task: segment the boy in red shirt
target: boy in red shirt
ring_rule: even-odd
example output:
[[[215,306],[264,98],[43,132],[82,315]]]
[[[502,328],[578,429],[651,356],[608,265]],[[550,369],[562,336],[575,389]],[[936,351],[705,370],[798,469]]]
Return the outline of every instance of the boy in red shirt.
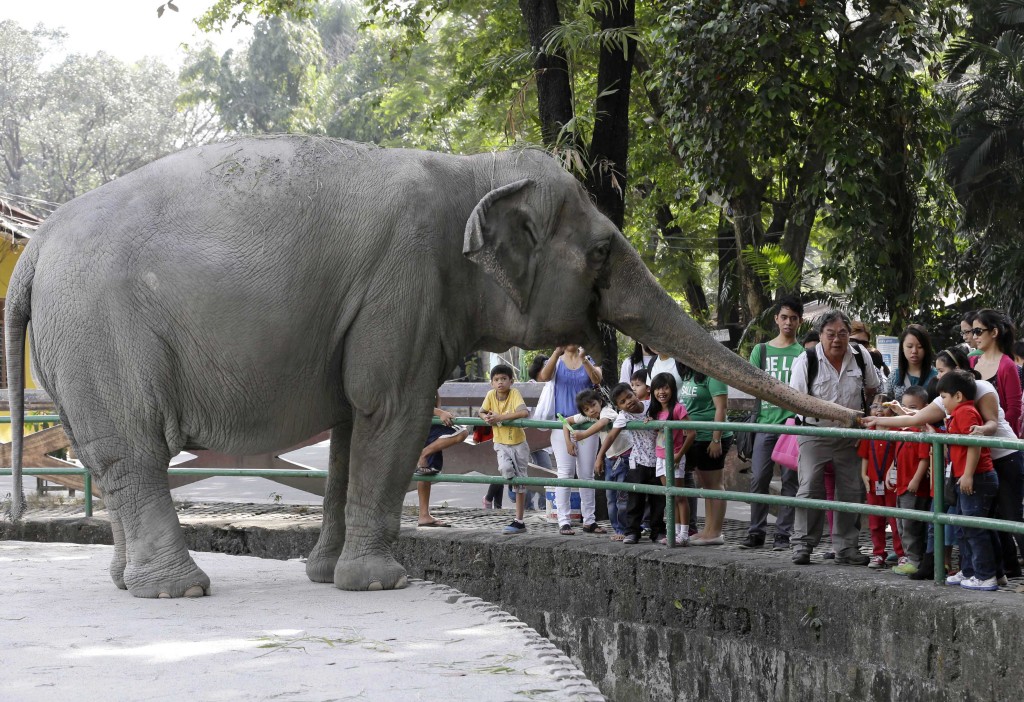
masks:
[[[896,482],[897,507],[922,511],[928,511],[931,507],[932,483],[929,476],[931,445],[926,443],[898,442],[896,449]],[[922,521],[897,519],[900,538],[906,555],[892,571],[899,575],[912,575],[918,571],[925,553],[927,534],[927,523]],[[918,411],[925,409],[929,403],[928,391],[922,386],[916,385],[905,389],[902,402],[904,409]],[[908,427],[905,431],[916,432],[922,431],[921,427]]]
[[[989,448],[949,445],[952,475],[957,479],[958,513],[968,516],[994,517],[994,508],[999,482],[993,467]],[[999,551],[999,540],[994,531],[964,527],[959,544],[961,567],[958,573],[946,579],[947,583],[971,590],[996,590],[1001,560],[994,557]],[[976,395],[975,377],[967,371],[955,370],[946,373],[938,382],[937,389],[948,417],[947,430],[949,434],[969,434],[973,426],[985,424],[973,401]]]
[[[858,445],[858,455],[862,458],[861,467],[861,475],[866,490],[867,504],[872,505],[896,507],[895,474],[893,473],[890,487],[886,485],[896,457],[896,443],[882,440],[865,440],[860,441]],[[886,547],[886,525],[887,519],[891,528],[894,552],[905,563],[905,555],[895,519],[870,514],[869,525],[873,546],[873,554],[868,564],[870,569],[881,569],[885,567],[887,554]],[[870,410],[873,417],[892,416],[892,412],[882,405],[891,398],[881,393],[874,397]]]

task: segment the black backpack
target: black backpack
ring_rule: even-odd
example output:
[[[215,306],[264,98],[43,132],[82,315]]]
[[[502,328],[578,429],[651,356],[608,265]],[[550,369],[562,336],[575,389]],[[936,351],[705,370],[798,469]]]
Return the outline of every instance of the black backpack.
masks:
[[[813,385],[819,370],[819,364],[815,348],[805,350],[807,362],[807,394],[813,397]],[[855,360],[862,374],[862,386],[861,391],[862,409],[865,416],[869,415],[867,398],[863,384],[866,373],[866,363],[861,352],[861,346],[856,342],[851,340]]]

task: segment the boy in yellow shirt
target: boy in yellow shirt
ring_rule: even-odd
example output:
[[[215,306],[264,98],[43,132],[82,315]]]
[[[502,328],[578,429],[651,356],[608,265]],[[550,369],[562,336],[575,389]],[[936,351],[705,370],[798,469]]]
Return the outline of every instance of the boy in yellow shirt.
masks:
[[[500,364],[491,369],[490,375],[492,388],[486,396],[478,413],[492,428],[494,449],[497,455],[499,473],[505,478],[526,477],[530,453],[524,430],[518,427],[506,427],[501,424],[510,420],[529,417],[529,411],[519,391],[512,387],[514,376],[513,370],[508,365]],[[517,485],[513,488],[516,494],[515,519],[503,529],[503,534],[520,534],[526,531],[524,520],[526,490],[524,486]]]

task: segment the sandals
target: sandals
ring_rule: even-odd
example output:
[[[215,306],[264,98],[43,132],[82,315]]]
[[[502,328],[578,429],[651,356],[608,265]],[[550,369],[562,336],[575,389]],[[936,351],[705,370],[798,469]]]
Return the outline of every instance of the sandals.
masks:
[[[625,535],[623,534],[616,534],[618,533],[614,534],[610,537],[611,541],[620,542],[624,541]]]
[[[582,527],[583,532],[587,533],[606,534],[607,530],[602,527],[595,522]]]
[[[575,535],[575,532],[570,525],[567,524],[560,527],[559,531],[560,535],[569,536]]]

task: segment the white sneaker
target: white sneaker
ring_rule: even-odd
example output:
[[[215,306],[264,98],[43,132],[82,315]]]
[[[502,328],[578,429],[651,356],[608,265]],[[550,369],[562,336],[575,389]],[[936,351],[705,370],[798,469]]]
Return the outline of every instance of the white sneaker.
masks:
[[[960,587],[968,590],[985,591],[993,591],[998,589],[997,581],[995,577],[989,578],[985,580],[980,580],[976,577],[972,577],[964,580],[960,583]]]
[[[1006,587],[1009,585],[1007,576],[1003,575],[996,578],[996,582],[998,586],[1002,587]]]
[[[968,579],[961,570],[955,574],[947,577],[945,581],[947,585],[959,585],[964,582]]]

